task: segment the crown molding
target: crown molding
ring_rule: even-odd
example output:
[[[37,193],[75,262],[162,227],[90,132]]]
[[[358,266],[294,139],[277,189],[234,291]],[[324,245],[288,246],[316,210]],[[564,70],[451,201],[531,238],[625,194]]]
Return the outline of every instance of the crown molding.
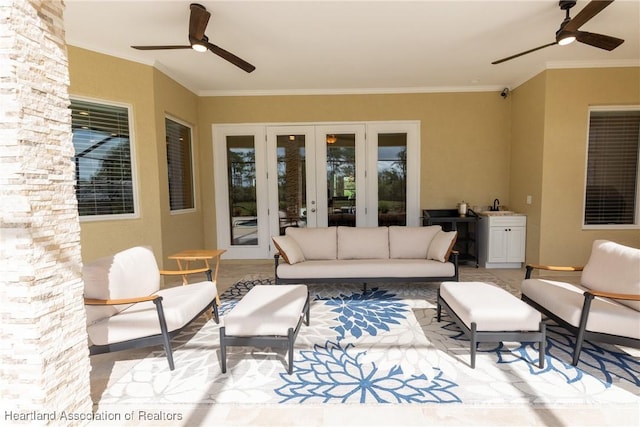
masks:
[[[430,93],[444,93],[477,92],[500,91],[504,86],[446,86],[441,87],[408,87],[386,88],[358,88],[336,89],[293,89],[271,90],[232,90],[218,91],[214,90],[197,92],[197,95],[205,97],[209,96],[216,97],[247,96],[303,96],[326,95],[359,95],[382,94],[407,94]]]

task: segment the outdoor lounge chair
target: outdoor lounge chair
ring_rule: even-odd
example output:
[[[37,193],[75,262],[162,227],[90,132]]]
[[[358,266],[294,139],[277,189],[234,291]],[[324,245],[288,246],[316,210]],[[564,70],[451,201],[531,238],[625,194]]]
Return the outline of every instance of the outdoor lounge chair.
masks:
[[[527,265],[525,279],[522,283],[522,299],[574,334],[576,338],[572,364],[578,364],[584,340],[611,343],[640,349],[640,250],[613,242],[604,240],[595,240],[590,257],[585,267],[568,267],[533,265]],[[540,278],[531,278],[533,269],[542,269],[556,272],[581,271],[580,285]]]
[[[83,272],[85,287],[85,306],[87,317],[87,330],[91,355],[127,349],[157,345],[164,345],[170,369],[174,370],[174,364],[170,340],[186,326],[206,311],[212,309],[215,322],[219,321],[217,306],[215,299],[217,292],[216,283],[211,280],[211,270],[204,268],[191,270],[169,271],[160,271],[150,247],[135,247],[84,265]],[[197,273],[206,273],[207,280],[202,282],[160,289],[161,275],[188,275]]]

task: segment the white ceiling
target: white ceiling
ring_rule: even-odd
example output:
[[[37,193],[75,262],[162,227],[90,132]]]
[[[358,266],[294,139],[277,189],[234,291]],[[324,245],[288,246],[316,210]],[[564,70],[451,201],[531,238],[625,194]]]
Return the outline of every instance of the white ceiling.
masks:
[[[504,87],[514,88],[545,69],[558,68],[616,66],[640,66],[640,0],[617,0],[579,29],[626,39],[622,45],[610,52],[576,42],[568,46],[553,46],[498,65],[490,62],[552,41],[564,17],[557,0],[465,1],[357,1],[300,0],[296,1],[236,1],[204,0],[199,1],[212,15],[205,33],[211,42],[257,66],[250,75],[210,52],[200,53],[190,50],[137,51],[131,45],[188,44],[189,1],[127,0],[66,0],[65,27],[68,44],[154,66],[199,95],[239,95],[421,92],[498,90]],[[570,13],[574,17],[589,1],[580,0]]]

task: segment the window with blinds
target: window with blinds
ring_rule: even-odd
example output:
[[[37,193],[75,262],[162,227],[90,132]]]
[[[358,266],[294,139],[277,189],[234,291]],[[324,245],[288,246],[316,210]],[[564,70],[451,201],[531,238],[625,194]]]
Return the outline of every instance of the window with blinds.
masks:
[[[622,111],[618,110],[592,110],[590,114],[587,162],[584,221],[585,226],[620,225],[638,225],[639,160],[640,144],[640,109]]]
[[[194,208],[193,176],[192,159],[191,130],[189,127],[165,117],[166,139],[170,209],[172,211],[185,210]]]
[[[80,217],[92,217],[106,215],[135,215],[135,207],[129,123],[129,108],[72,99],[70,105],[72,120],[73,143],[75,151],[76,181],[76,193]]]

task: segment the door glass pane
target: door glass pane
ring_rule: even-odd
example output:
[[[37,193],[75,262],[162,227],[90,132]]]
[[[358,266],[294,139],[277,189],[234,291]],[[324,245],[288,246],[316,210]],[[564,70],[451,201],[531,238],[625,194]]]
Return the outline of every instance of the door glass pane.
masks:
[[[356,163],[355,134],[326,134],[327,156],[328,223],[329,226],[356,226],[356,221],[355,209],[356,201]]]
[[[286,227],[304,227],[306,223],[307,208],[306,203],[306,166],[305,143],[305,135],[277,135],[278,203],[279,234],[284,235]]]
[[[227,136],[226,140],[227,146],[227,166],[230,217],[231,245],[258,245],[257,224],[258,226],[256,195],[256,171],[254,135],[247,136]]]
[[[378,226],[406,225],[407,165],[406,161],[407,143],[407,134],[403,133],[378,134]]]

